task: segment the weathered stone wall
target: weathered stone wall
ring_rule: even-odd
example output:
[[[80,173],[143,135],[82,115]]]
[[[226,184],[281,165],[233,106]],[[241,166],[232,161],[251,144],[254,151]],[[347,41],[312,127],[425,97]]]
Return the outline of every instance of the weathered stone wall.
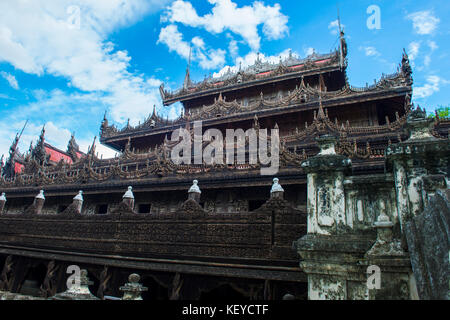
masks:
[[[308,276],[310,299],[418,299],[418,290],[421,297],[444,298],[449,294],[443,288],[449,283],[448,266],[448,214],[439,212],[431,199],[441,189],[448,189],[448,161],[450,157],[450,144],[448,139],[437,139],[431,134],[432,120],[427,119],[424,111],[418,109],[409,114],[407,122],[411,138],[386,148],[386,173],[364,176],[351,175],[351,160],[336,154],[333,137],[324,136],[317,139],[321,153],[302,164],[308,174],[308,234],[297,241],[295,245],[302,259],[300,265]],[[432,247],[437,249],[436,256],[431,253]],[[414,267],[414,275],[411,266],[411,259]]]

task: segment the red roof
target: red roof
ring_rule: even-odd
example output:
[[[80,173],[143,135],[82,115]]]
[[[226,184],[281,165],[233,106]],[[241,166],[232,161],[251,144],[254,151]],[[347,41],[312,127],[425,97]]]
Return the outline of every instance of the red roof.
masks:
[[[15,162],[14,171],[15,173],[19,173],[22,172],[23,168],[24,170],[24,165],[18,162]]]
[[[45,153],[50,155],[50,159],[48,159],[52,162],[59,162],[62,160],[69,164],[72,164],[73,162],[69,155],[54,147],[49,145],[45,145],[45,151],[47,152]]]

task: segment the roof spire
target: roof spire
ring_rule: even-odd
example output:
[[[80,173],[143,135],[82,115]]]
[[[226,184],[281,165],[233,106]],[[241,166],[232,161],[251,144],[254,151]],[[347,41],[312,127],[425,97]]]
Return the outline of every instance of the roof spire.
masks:
[[[345,35],[343,30],[341,26],[341,22],[339,10],[339,6],[337,6],[338,24],[339,28],[340,48],[340,66],[342,70],[344,67],[345,62],[345,58],[347,55],[347,46],[344,35]]]
[[[321,120],[325,118],[326,117],[325,113],[323,109],[322,99],[322,95],[320,93],[319,98],[319,108],[317,116],[317,119]]]
[[[192,52],[192,41],[190,44],[190,48],[188,64],[186,71],[185,79],[184,80],[183,89],[186,90],[188,89],[191,84],[190,75],[190,68]]]

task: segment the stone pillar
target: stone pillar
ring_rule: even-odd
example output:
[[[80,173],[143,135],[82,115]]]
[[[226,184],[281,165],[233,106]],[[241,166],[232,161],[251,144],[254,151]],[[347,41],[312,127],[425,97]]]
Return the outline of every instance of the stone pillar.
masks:
[[[4,210],[5,205],[7,200],[4,192],[3,192],[0,197],[0,214],[2,214]]]
[[[134,208],[134,195],[132,191],[132,187],[130,186],[129,186],[127,191],[123,196],[123,202],[131,208],[132,211]]]
[[[83,200],[84,202],[82,194],[83,192],[81,189],[78,194],[73,198],[73,205],[76,211],[81,214],[82,210]]]
[[[273,183],[270,194],[270,197],[276,199],[283,199],[284,197],[284,190],[280,184],[279,185],[279,180],[278,178],[274,178],[273,181]]]
[[[197,202],[198,203],[200,202],[201,192],[200,188],[198,186],[198,181],[194,179],[193,184],[190,188],[188,192],[189,195],[188,198],[193,200]]]
[[[123,300],[142,300],[141,293],[147,291],[148,289],[149,288],[145,287],[139,283],[141,277],[137,274],[131,274],[128,279],[129,282],[127,283],[123,286],[119,288],[119,290],[124,292],[122,299]]]
[[[40,190],[40,192],[35,198],[34,202],[35,214],[40,214],[44,205],[45,201],[44,190]]]
[[[297,241],[294,245],[302,259],[299,266],[308,275],[308,298],[312,300],[325,300],[364,299],[366,295],[364,283],[364,274],[358,265],[358,261],[370,247],[371,242],[365,241],[360,241],[356,235],[348,232],[353,227],[346,218],[346,203],[344,185],[344,179],[351,166],[351,160],[336,153],[335,148],[336,138],[326,135],[316,139],[320,149],[319,155],[303,162],[302,166],[307,174],[307,192],[308,234]]]
[[[308,198],[307,202],[308,218],[308,233],[328,235],[335,233],[337,229],[347,224],[345,217],[344,173],[351,167],[351,160],[341,155],[337,155],[335,149],[336,137],[326,135],[316,139],[319,145],[320,151],[318,155],[302,163],[302,166],[305,170],[307,174],[308,187]]]
[[[365,261],[368,273],[367,287],[369,299],[374,300],[385,300],[389,299],[398,300],[406,300],[415,298],[417,295],[411,270],[411,266],[409,256],[403,249],[400,240],[393,237],[393,227],[394,225],[386,214],[383,200],[380,200],[381,204],[381,210],[376,221],[373,226],[377,232],[377,237],[376,241],[369,251],[365,255]]]
[[[407,126],[410,136],[406,141],[391,145],[386,150],[386,156],[387,166],[393,169],[395,181],[398,213],[402,229],[404,225],[407,221],[421,213],[427,205],[430,198],[435,194],[436,190],[448,188],[447,180],[448,160],[450,157],[450,144],[448,139],[437,139],[431,133],[434,120],[427,118],[426,112],[418,107],[408,115],[407,122]]]

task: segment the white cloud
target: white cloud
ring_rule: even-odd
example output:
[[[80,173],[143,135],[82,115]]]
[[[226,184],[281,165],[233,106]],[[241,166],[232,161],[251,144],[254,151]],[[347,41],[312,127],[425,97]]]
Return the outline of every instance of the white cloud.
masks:
[[[427,68],[431,63],[431,57],[432,56],[429,55],[425,56],[424,60],[424,64]]]
[[[410,60],[413,61],[417,58],[421,46],[421,42],[419,41],[414,41],[410,43],[408,49],[408,55]]]
[[[230,54],[233,58],[237,56],[239,51],[238,44],[238,42],[236,40],[232,39],[229,43],[229,52]]]
[[[215,34],[219,34],[228,30],[241,36],[254,52],[259,50],[261,39],[258,30],[258,26],[262,25],[262,31],[266,38],[270,40],[282,38],[288,31],[288,17],[281,13],[281,7],[278,3],[271,6],[265,6],[262,2],[256,1],[250,6],[237,7],[237,4],[229,0],[207,0],[213,5],[212,12],[200,17],[196,10],[189,1],[176,0],[168,8],[161,20],[164,22],[168,21],[172,23],[181,23],[188,26],[203,28],[209,32]]]
[[[192,49],[192,61],[198,61],[200,65],[203,69],[213,69],[223,65],[225,62],[225,58],[226,52],[221,49],[211,49],[207,50],[203,39],[197,36],[192,39],[191,41],[194,46]],[[171,24],[169,26],[162,28],[157,43],[162,43],[167,45],[170,51],[174,51],[182,57],[188,59],[191,51],[191,47],[189,43],[183,40],[183,34],[178,29],[176,25]]]
[[[425,35],[432,34],[436,29],[440,21],[440,19],[434,16],[433,12],[429,11],[419,11],[408,15],[407,18],[413,22],[413,27],[415,32],[420,35]]]
[[[427,43],[429,47],[432,52],[438,49],[439,48],[435,41],[429,40],[428,39]]]
[[[67,129],[63,128],[60,128],[50,121],[45,124],[45,137],[47,142],[51,144],[60,149],[65,150],[67,146],[68,141],[69,141],[71,136],[71,132]]]
[[[414,96],[419,99],[428,97],[432,95],[436,92],[439,92],[440,90],[441,85],[446,85],[450,83],[450,81],[445,80],[438,76],[434,75],[431,75],[426,78],[426,82],[423,86],[414,88]]]
[[[360,50],[364,51],[366,56],[373,56],[377,57],[381,55],[377,50],[376,48],[372,46],[367,46],[369,47],[359,47]]]
[[[311,47],[307,47],[309,48],[304,49],[304,52],[305,56],[309,56],[313,54],[315,51],[315,49]]]
[[[425,56],[424,60],[424,64],[426,68],[427,67],[431,64],[432,61],[431,56],[432,55],[434,51],[438,49],[438,45],[434,41],[428,40],[427,42],[428,48],[429,46],[430,52]]]
[[[132,0],[128,1],[118,0],[99,0],[95,1],[77,0],[62,0],[56,1],[36,0],[34,1],[0,1],[0,61],[7,62],[23,72],[40,75],[44,74],[63,77],[68,80],[68,85],[89,93],[96,92],[102,103],[109,107],[114,120],[123,123],[129,117],[134,124],[148,114],[148,109],[154,104],[159,104],[160,100],[158,90],[145,77],[134,74],[129,71],[131,58],[126,51],[115,50],[114,45],[106,40],[109,33],[118,28],[137,21],[144,15],[163,6],[168,1],[162,0]],[[80,29],[70,24],[72,13],[67,11],[70,6],[78,6],[80,10]]]
[[[14,98],[10,97],[7,95],[0,93],[0,99],[11,100],[17,100]]]
[[[157,87],[159,88],[162,83],[162,81],[158,79],[152,78],[147,79],[147,84],[151,87]]]
[[[213,77],[219,77],[223,75],[229,71],[233,72],[237,72],[240,66],[243,68],[253,65],[258,57],[258,53],[254,52],[249,52],[246,56],[242,57],[238,57],[235,61],[235,66],[226,66],[222,68],[219,72],[213,74]],[[260,52],[259,57],[262,62],[268,62],[274,64],[280,63],[280,56],[283,60],[288,57],[290,53],[295,57],[300,57],[297,53],[291,51],[291,49],[286,49],[278,54],[271,56],[267,56],[261,53]]]
[[[192,39],[192,43],[197,47],[203,49],[204,49],[205,45],[205,44],[204,40],[200,37],[197,36]]]
[[[189,57],[190,48],[189,43],[183,40],[183,35],[178,31],[178,27],[175,25],[170,25],[161,29],[157,43],[163,43],[167,45],[170,51],[174,51],[187,60]]]
[[[338,20],[334,20],[329,23],[328,28],[329,29],[331,34],[334,35],[338,35],[339,33],[339,22]],[[341,28],[344,29],[345,29],[345,25],[343,24],[341,24]]]
[[[5,80],[7,80],[11,87],[17,90],[19,89],[19,86],[17,80],[14,75],[12,75],[6,72],[2,71],[0,74]]]
[[[204,69],[214,69],[218,67],[218,66],[222,66],[225,62],[225,59],[226,51],[225,51],[221,49],[214,50],[216,49],[211,49],[206,53],[208,54],[205,54],[199,50],[198,50],[197,54],[199,61],[200,66]]]

